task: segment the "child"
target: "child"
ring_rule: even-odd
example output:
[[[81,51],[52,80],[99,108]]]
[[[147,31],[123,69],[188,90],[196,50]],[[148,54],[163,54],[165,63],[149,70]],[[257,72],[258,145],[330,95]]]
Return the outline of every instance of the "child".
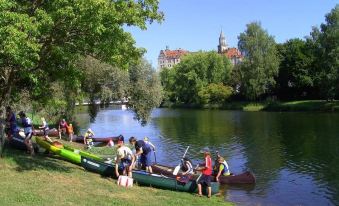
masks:
[[[197,168],[197,170],[202,172],[202,174],[198,182],[198,196],[202,196],[202,185],[204,185],[208,187],[208,196],[206,197],[210,198],[211,196],[211,184],[212,166],[212,162],[209,149],[207,148],[205,148],[200,152],[204,154],[204,157],[205,161],[204,166]]]
[[[93,142],[92,138],[94,137],[94,132],[89,128],[86,132],[84,136],[84,144],[88,146],[88,148],[91,148],[92,144],[93,146]]]
[[[151,147],[154,152],[155,150],[155,146],[150,142],[148,137],[144,137],[144,141],[146,145],[147,144]]]
[[[49,127],[44,117],[41,118],[42,124],[42,126],[38,127],[43,130],[44,137],[46,141],[52,142],[52,141],[48,136]]]
[[[230,175],[230,173],[229,168],[227,163],[223,157],[219,156],[218,159],[219,166],[217,175],[216,176],[216,181],[219,182],[219,178],[221,175],[226,176]]]
[[[181,169],[183,171],[182,175],[192,175],[194,173],[192,163],[189,159],[190,158],[185,157],[182,162]]]
[[[72,142],[74,132],[72,124],[69,124],[67,127],[67,134],[68,132],[70,142]]]

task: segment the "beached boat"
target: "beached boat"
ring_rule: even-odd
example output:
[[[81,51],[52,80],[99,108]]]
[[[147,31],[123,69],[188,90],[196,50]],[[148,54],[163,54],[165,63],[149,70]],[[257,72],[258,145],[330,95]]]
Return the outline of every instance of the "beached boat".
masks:
[[[220,184],[254,184],[256,181],[255,177],[252,172],[247,171],[246,172],[239,174],[234,174],[227,176],[221,176],[219,179]],[[173,174],[174,168],[172,167],[167,166],[158,164],[155,164],[151,166],[154,173],[160,174],[168,176],[175,177]],[[198,178],[199,174],[194,174],[192,178],[194,179]],[[215,181],[215,177],[211,180]],[[177,173],[180,175],[181,175],[181,173]]]
[[[102,161],[89,158],[83,157],[81,159],[81,164],[86,170],[97,173],[103,176],[116,178],[115,171],[115,165],[110,162],[105,162],[102,160],[100,160]]]
[[[117,136],[109,137],[94,137],[92,138],[93,142],[97,142],[106,143],[106,144],[110,142],[111,140],[115,145],[119,139],[123,139],[125,138],[121,135]],[[78,136],[74,135],[72,139],[72,141],[82,143],[84,143],[84,136]]]
[[[37,137],[36,140],[37,144],[49,151],[50,151],[58,155],[59,155],[69,161],[77,164],[81,164],[81,157],[87,157],[92,158],[97,160],[101,160],[101,158],[93,154],[87,152],[81,151],[83,150],[74,149],[70,147],[64,146],[60,143],[56,141],[52,143],[46,141],[39,137]]]
[[[59,137],[58,130],[54,128],[49,130],[48,131],[48,136],[53,137]],[[44,133],[42,129],[34,129],[33,132],[33,136],[44,136]]]
[[[24,142],[24,138],[22,137],[18,134],[14,136],[13,136],[11,140],[9,142],[9,146],[13,148],[21,150],[25,150],[26,152],[27,148],[27,147],[25,143]],[[38,152],[39,149],[36,143],[32,143],[34,151],[37,152]]]
[[[189,180],[185,183],[178,181],[175,177],[171,177],[163,175],[155,174],[151,174],[142,170],[133,170],[132,175],[133,178],[138,184],[142,185],[151,186],[164,189],[194,193],[197,193],[197,185],[196,180]],[[82,156],[81,162],[82,166],[86,169],[90,171],[98,173],[104,176],[108,176],[115,177],[115,168],[114,164],[83,157]],[[219,182],[211,182],[212,194],[215,194],[219,192]]]

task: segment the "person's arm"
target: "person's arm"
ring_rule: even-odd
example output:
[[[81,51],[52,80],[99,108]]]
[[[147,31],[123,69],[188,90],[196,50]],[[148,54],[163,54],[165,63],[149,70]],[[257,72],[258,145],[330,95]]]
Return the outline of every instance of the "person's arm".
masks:
[[[140,147],[136,152],[135,156],[136,155],[137,156],[142,154],[143,152],[142,147]]]
[[[219,169],[218,173],[216,177],[216,181],[219,182],[219,178],[221,174],[221,173],[223,170],[224,169],[222,163],[219,167]]]
[[[135,163],[136,159],[136,157],[132,154],[131,156],[132,160],[131,164],[129,168],[129,172],[131,172]]]
[[[117,177],[119,177],[118,164],[120,160],[121,159],[117,157],[116,161],[115,162],[115,172]]]
[[[152,150],[155,151],[155,145],[154,145],[150,142],[149,141],[150,146],[154,149]]]

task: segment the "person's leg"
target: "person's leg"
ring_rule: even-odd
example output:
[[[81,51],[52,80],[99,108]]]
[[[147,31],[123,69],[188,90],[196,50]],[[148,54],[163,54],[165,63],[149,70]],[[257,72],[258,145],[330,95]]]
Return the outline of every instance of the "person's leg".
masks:
[[[59,139],[61,139],[61,134],[62,130],[60,128],[59,131],[58,129]]]
[[[209,185],[208,190],[208,196],[210,199],[211,195],[211,187]]]
[[[201,197],[202,193],[202,186],[199,182],[198,187],[198,195],[200,195]]]

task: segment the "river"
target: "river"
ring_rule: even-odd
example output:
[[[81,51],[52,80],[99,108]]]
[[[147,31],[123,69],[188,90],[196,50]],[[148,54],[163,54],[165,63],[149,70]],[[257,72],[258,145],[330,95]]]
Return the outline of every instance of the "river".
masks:
[[[99,136],[113,136],[121,134],[127,139],[133,135],[139,139],[147,136],[156,147],[156,162],[173,166],[178,164],[187,146],[191,146],[187,154],[193,161],[194,165],[201,162],[203,158],[199,152],[203,147],[208,146],[211,151],[219,151],[225,158],[230,166],[231,172],[238,173],[249,170],[256,174],[257,184],[250,186],[223,186],[222,190],[225,200],[237,203],[241,205],[272,205],[276,206],[295,205],[339,205],[339,113],[271,112],[252,112],[213,110],[159,109],[153,110],[150,123],[143,128],[133,117],[133,113],[126,110],[122,110],[120,106],[109,106],[90,113],[85,109],[79,109],[77,117],[82,133],[89,127]]]

